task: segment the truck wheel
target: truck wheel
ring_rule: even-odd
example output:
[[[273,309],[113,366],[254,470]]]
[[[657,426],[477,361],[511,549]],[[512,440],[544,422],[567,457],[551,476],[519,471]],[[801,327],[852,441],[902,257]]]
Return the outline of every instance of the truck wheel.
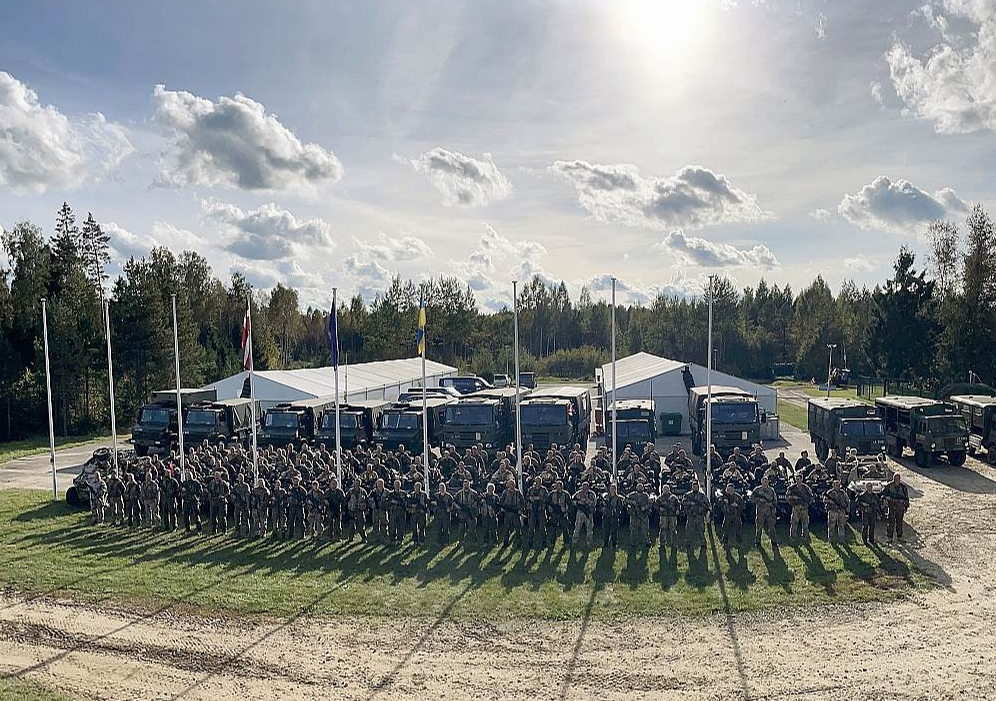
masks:
[[[987,457],[987,462],[991,465],[996,465],[996,444],[990,444],[987,450],[986,459]]]
[[[916,465],[922,468],[926,468],[928,466],[930,458],[928,453],[921,447],[917,446],[914,450],[914,458]]]
[[[75,486],[71,486],[67,489],[66,496],[66,502],[71,506],[78,506],[80,502],[77,488]]]
[[[948,453],[948,460],[951,465],[956,467],[960,467],[965,464],[966,458],[966,453],[962,451],[953,451]]]

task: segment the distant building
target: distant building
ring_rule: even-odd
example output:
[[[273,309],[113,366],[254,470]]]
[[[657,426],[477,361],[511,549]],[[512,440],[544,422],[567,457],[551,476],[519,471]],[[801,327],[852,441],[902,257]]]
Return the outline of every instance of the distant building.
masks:
[[[663,413],[680,413],[682,417],[682,430],[687,433],[689,425],[687,387],[707,385],[707,370],[704,366],[672,360],[644,352],[640,352],[633,355],[618,359],[616,372],[618,387],[615,397],[619,399],[653,399],[658,417]],[[712,384],[741,388],[755,395],[761,408],[770,413],[777,413],[777,394],[774,388],[749,381],[712,369]],[[612,392],[612,365],[609,363],[595,369],[595,377],[599,397]]]
[[[412,358],[343,365],[339,369],[339,389],[341,402],[363,399],[395,399],[409,387],[421,385],[421,358]],[[278,403],[304,399],[331,396],[335,394],[334,368],[330,367],[300,369],[256,371],[254,375],[255,395],[264,410]],[[206,386],[217,390],[218,399],[248,396],[248,372],[244,371]],[[440,378],[456,375],[458,368],[426,359],[426,381],[428,386],[438,386]]]

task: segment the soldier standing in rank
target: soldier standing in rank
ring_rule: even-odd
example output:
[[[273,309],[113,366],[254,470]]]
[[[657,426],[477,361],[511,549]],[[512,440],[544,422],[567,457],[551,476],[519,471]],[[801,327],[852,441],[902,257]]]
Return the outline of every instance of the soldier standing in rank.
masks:
[[[587,547],[591,548],[593,544],[594,514],[597,502],[597,496],[591,488],[589,483],[585,481],[581,485],[579,490],[574,494],[573,501],[576,509],[575,518],[575,523],[572,538],[572,547],[577,547],[582,531],[585,531]]]
[[[603,547],[617,548],[618,544],[618,537],[626,507],[625,501],[618,493],[617,485],[613,483],[608,486],[608,492],[604,500],[602,516],[603,540]]]
[[[92,516],[92,520],[94,524],[103,523],[105,506],[107,494],[107,484],[103,479],[99,471],[95,471],[88,485],[90,493],[90,505]]]
[[[430,508],[430,501],[428,496],[425,492],[421,481],[416,481],[413,485],[413,490],[408,498],[407,508],[411,518],[413,543],[418,544],[425,544],[428,515]]]
[[[882,492],[882,496],[888,506],[887,521],[887,536],[891,543],[894,537],[901,543],[904,539],[904,516],[909,507],[910,503],[908,488],[901,480],[900,474],[894,473],[892,482],[887,485]]]
[[[114,471],[107,481],[107,488],[111,525],[123,526],[125,522],[125,510],[124,505],[125,483],[120,477],[118,472]]]
[[[287,495],[287,536],[292,539],[304,537],[304,510],[308,492],[301,483],[301,477],[294,476]]]
[[[734,485],[728,483],[720,499],[719,505],[723,516],[723,543],[725,548],[729,550],[732,540],[738,548],[742,543],[743,527],[743,514],[744,504],[743,499],[735,490]]]
[[[346,540],[351,541],[355,533],[359,533],[362,542],[366,542],[366,516],[369,503],[369,496],[358,478],[353,480],[352,486],[347,494],[346,504],[349,518]]]
[[[332,477],[329,483],[329,487],[326,493],[327,501],[328,505],[326,519],[326,534],[332,540],[337,540],[342,537],[343,521],[343,511],[345,507],[346,495],[340,487],[336,478]]]
[[[274,483],[273,489],[271,495],[271,512],[269,524],[274,537],[282,538],[286,537],[288,496],[283,484],[279,478]]]
[[[171,531],[175,530],[177,526],[177,501],[180,495],[180,485],[170,468],[165,474],[161,488],[162,499],[161,514],[162,512],[163,529]]]
[[[145,479],[141,487],[141,497],[143,508],[144,525],[148,528],[158,527],[160,523],[159,501],[160,497],[160,489],[159,485],[153,478],[153,473],[150,471],[145,473]]]
[[[437,529],[437,544],[442,545],[448,543],[450,537],[453,501],[453,497],[447,490],[445,482],[440,482],[438,490],[432,501],[434,523]]]
[[[271,495],[263,478],[259,478],[251,494],[251,533],[252,537],[258,537],[266,533],[267,529],[267,520],[270,508]]]
[[[630,511],[630,548],[646,548],[650,546],[649,520],[652,503],[646,492],[645,482],[641,481],[637,485],[637,490],[629,495],[626,501]]]
[[[803,473],[799,470],[795,476],[795,483],[788,488],[785,496],[792,507],[789,534],[790,539],[798,539],[806,542],[810,542],[809,529],[810,518],[809,508],[814,498],[813,491],[804,481]]]
[[[671,491],[670,485],[664,484],[656,505],[660,520],[659,545],[663,551],[669,545],[675,553],[677,545],[677,538],[678,518],[681,508],[679,500]]]
[[[454,497],[454,508],[458,523],[458,538],[461,544],[465,545],[472,541],[476,541],[477,518],[480,511],[480,495],[472,487],[471,480],[464,480],[462,487]]]
[[[550,547],[555,547],[558,536],[563,536],[565,548],[570,537],[569,522],[569,513],[571,501],[569,493],[564,490],[562,481],[558,479],[554,482],[553,489],[548,496],[552,516],[550,524]]]
[[[407,529],[406,524],[408,501],[408,495],[402,488],[401,479],[394,479],[393,487],[387,494],[386,500],[389,522],[389,539],[395,543],[402,543]]]
[[[382,542],[387,540],[388,536],[388,526],[387,493],[384,480],[379,478],[375,481],[373,490],[369,493],[369,498],[372,520],[372,534],[375,539]]]
[[[548,497],[548,490],[543,486],[541,477],[537,476],[527,491],[526,497],[528,513],[527,536],[527,548],[532,548],[537,540],[541,543],[541,547],[546,547],[546,504]]]
[[[309,491],[305,499],[306,517],[305,536],[317,538],[324,532],[324,513],[326,505],[326,497],[317,480],[313,480]]]
[[[501,518],[501,541],[505,546],[509,545],[511,535],[515,534],[518,544],[522,546],[522,515],[525,505],[525,499],[516,487],[516,481],[510,477],[505,483],[505,489],[502,493],[500,500]]]
[[[487,545],[493,545],[498,543],[498,519],[500,496],[496,493],[494,483],[490,482],[486,486],[485,492],[481,496],[481,527],[483,535],[482,542]]]
[[[877,545],[875,533],[880,509],[879,497],[873,491],[873,485],[869,482],[865,484],[865,489],[856,499],[858,509],[861,515],[862,523],[861,536],[865,545]]]
[[[235,483],[232,488],[232,500],[234,504],[235,528],[235,532],[236,536],[243,537],[248,535],[250,530],[250,512],[251,490],[250,485],[246,483],[243,473],[239,473],[236,477]]]
[[[770,539],[773,548],[777,550],[778,546],[775,529],[775,516],[777,501],[777,495],[770,485],[768,477],[762,477],[760,486],[753,490],[750,500],[754,503],[756,512],[755,519],[756,545],[760,548],[762,540],[762,533],[767,533]]]
[[[850,497],[845,490],[841,488],[841,479],[835,479],[830,490],[824,495],[824,502],[827,514],[828,526],[828,540],[832,543],[844,543],[847,527],[847,520],[851,505]]]
[[[222,478],[222,471],[215,472],[214,480],[208,485],[209,501],[209,514],[211,526],[211,534],[215,535],[219,532],[225,533],[227,529],[227,504],[230,493],[229,484]]]
[[[202,532],[200,510],[203,487],[193,470],[188,470],[181,486],[182,513],[185,532],[189,533],[193,524],[198,534]]]
[[[134,528],[141,525],[140,509],[141,491],[141,487],[137,482],[133,473],[128,473],[126,478],[125,491],[125,511],[127,518],[127,524],[129,528]]]
[[[684,497],[682,501],[682,508],[686,515],[686,547],[693,551],[699,545],[700,557],[705,554],[704,532],[706,519],[710,511],[710,505],[708,499],[699,489],[698,482],[692,481],[691,489]]]

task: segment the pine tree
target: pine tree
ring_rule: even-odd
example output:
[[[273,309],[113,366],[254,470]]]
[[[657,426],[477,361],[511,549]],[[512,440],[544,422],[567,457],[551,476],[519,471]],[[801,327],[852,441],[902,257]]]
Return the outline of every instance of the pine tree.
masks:
[[[105,267],[110,261],[109,245],[110,237],[95,220],[91,212],[88,216],[80,233],[80,244],[81,254],[86,270],[86,274],[97,290],[100,298],[104,299],[104,284],[108,277],[105,271]]]
[[[62,290],[75,267],[82,264],[82,254],[80,242],[80,233],[75,221],[75,217],[68,203],[64,202],[57,215],[55,233],[53,240],[53,258],[51,288],[51,296],[55,297]]]

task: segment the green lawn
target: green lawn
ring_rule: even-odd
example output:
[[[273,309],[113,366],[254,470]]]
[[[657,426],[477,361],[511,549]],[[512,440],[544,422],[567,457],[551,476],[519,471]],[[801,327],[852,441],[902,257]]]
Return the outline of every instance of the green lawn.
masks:
[[[58,692],[52,691],[43,686],[31,681],[0,677],[0,700],[5,701],[70,701],[70,697]]]
[[[597,548],[588,556],[573,557],[562,547],[524,554],[515,549],[414,548],[359,544],[239,540],[230,536],[202,537],[87,526],[87,516],[37,491],[0,492],[0,585],[30,594],[68,595],[85,601],[121,603],[145,609],[176,607],[184,610],[278,615],[417,616],[481,620],[556,619],[682,614],[687,615],[901,598],[930,581],[894,550],[871,550],[855,543],[838,549],[817,538],[811,547],[783,547],[778,558],[769,549],[729,556],[712,543],[704,560],[690,563],[682,552],[674,564],[660,560],[656,546],[643,556]]]
[[[808,420],[807,409],[793,404],[782,397],[778,403],[778,416],[780,421],[788,424],[803,431],[808,431]]]
[[[0,465],[11,460],[27,456],[45,453],[50,450],[48,435],[41,435],[18,441],[0,443]],[[110,434],[90,434],[81,436],[55,437],[56,448],[69,448],[87,444],[95,441],[109,439]],[[122,442],[131,436],[123,435],[119,437],[119,447],[123,447]]]

